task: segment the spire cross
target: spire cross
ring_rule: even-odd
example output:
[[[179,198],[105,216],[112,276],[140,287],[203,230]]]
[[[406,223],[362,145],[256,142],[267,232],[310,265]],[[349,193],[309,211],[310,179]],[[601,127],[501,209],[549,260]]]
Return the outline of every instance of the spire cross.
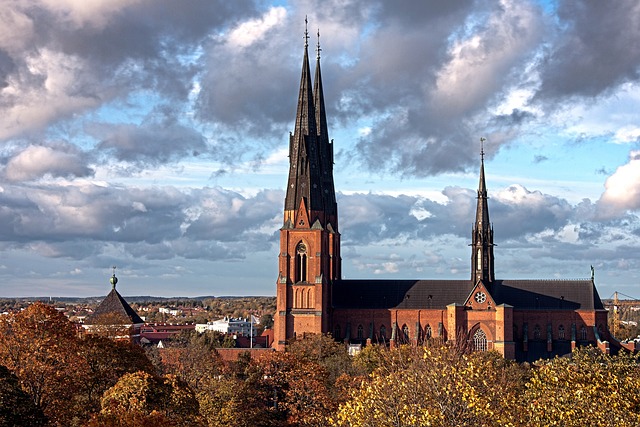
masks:
[[[305,41],[305,48],[309,47],[308,46],[308,41],[309,37],[308,32],[308,20],[306,15],[305,17],[305,31],[304,35]]]
[[[320,53],[322,49],[320,47],[320,33],[318,28],[317,35],[318,40],[317,45],[317,58],[319,61],[320,57]]]
[[[484,158],[484,142],[487,140],[483,137],[480,138],[481,146],[481,159],[483,162]]]

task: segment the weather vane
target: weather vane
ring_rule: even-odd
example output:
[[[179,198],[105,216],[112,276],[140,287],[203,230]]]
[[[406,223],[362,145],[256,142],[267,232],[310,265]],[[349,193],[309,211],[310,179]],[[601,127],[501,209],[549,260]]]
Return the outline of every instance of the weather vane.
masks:
[[[318,41],[317,44],[317,58],[319,61],[320,57],[320,53],[321,51],[320,44],[320,34],[319,29],[318,27],[317,34]]]
[[[305,48],[309,47],[308,46],[308,41],[309,37],[308,32],[308,20],[306,14],[305,16],[305,32],[304,36],[305,40]]]
[[[480,138],[481,146],[481,159],[484,160],[484,143],[486,140],[486,138],[482,137]]]

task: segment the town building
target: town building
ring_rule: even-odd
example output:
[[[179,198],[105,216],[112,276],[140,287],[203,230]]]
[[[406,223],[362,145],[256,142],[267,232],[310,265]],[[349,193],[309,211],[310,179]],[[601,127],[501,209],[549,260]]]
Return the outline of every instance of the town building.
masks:
[[[94,312],[85,318],[84,324],[82,326],[84,334],[105,336],[117,340],[126,340],[135,343],[139,343],[141,329],[144,325],[144,321],[119,293],[116,289],[117,279],[114,266],[114,272],[110,280],[112,286],[112,290],[98,306]]]
[[[352,344],[378,343],[393,346],[403,343],[418,344],[436,338],[478,351],[496,350],[507,358],[523,361],[569,353],[575,346],[594,345],[605,351],[614,351],[608,342],[607,315],[596,289],[593,271],[590,278],[571,280],[538,279],[522,280],[497,279],[495,275],[494,230],[489,217],[488,192],[485,181],[484,154],[481,149],[476,216],[472,219],[470,270],[469,279],[441,280],[343,280],[341,276],[340,233],[333,175],[333,141],[329,139],[321,73],[319,43],[313,84],[308,57],[308,34],[305,30],[305,42],[294,132],[289,136],[289,168],[278,257],[277,304],[274,327],[274,347],[282,351],[288,341],[306,334],[331,333],[334,338]]]
[[[243,318],[223,317],[225,318],[202,324],[196,324],[195,327],[196,332],[201,333],[208,331],[216,331],[225,334],[241,336],[256,336],[256,326],[250,319]]]

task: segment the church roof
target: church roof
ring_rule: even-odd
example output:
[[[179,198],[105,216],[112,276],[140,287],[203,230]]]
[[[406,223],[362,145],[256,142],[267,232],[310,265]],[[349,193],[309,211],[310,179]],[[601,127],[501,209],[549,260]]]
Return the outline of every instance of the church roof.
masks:
[[[341,280],[334,283],[332,290],[333,308],[364,309],[416,309],[443,308],[452,303],[463,304],[474,286],[470,280]]]
[[[109,315],[116,315],[129,320],[133,324],[140,324],[144,322],[135,311],[117,291],[114,287],[97,308],[93,314],[87,317],[85,321],[86,324],[92,324],[92,322],[98,319],[102,316]]]
[[[442,309],[451,304],[464,304],[475,284],[469,280],[341,280],[335,282],[332,289],[332,306],[336,309]],[[579,279],[577,280],[496,280],[488,288],[496,304],[508,304],[517,309],[537,309],[552,310],[556,309],[589,310],[604,308],[593,282],[589,279]]]
[[[491,289],[491,294],[497,304],[505,303],[521,309],[604,309],[603,305],[592,280],[588,279],[576,279],[574,280],[496,280]]]

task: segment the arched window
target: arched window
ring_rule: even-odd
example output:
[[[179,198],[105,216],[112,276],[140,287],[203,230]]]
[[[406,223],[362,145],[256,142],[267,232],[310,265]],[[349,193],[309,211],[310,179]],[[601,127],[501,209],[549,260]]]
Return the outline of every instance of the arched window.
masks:
[[[405,324],[404,326],[403,324],[402,330],[404,339],[408,342],[410,338],[410,334],[408,326]]]
[[[300,241],[296,248],[296,282],[303,282],[307,281],[307,249],[304,243]]]
[[[380,335],[380,340],[384,342],[385,340],[386,342],[386,327],[383,325],[381,325],[380,328],[379,337]]]
[[[425,328],[425,337],[426,339],[430,339],[432,336],[432,329],[430,325],[427,325]]]
[[[299,308],[300,306],[300,290],[296,288],[295,290],[294,288],[294,308]]]
[[[341,330],[340,325],[336,325],[334,329],[334,339],[339,340],[341,339]]]
[[[357,330],[357,338],[358,340],[362,340],[363,338],[363,327],[362,325],[358,325]]]
[[[566,338],[565,335],[565,329],[563,325],[559,325],[558,330],[558,339],[563,340]]]
[[[482,268],[482,258],[481,251],[479,248],[477,251],[477,258],[476,263],[477,261],[477,265],[476,267],[479,272]]]
[[[585,326],[582,326],[580,330],[580,338],[582,341],[586,341],[587,339],[587,331]]]
[[[477,351],[487,351],[487,337],[485,333],[482,329],[478,328],[474,334],[473,336],[473,340],[474,350]]]
[[[539,340],[541,336],[540,330],[540,326],[539,325],[535,325],[533,333],[533,336],[534,340]]]
[[[306,299],[306,307],[308,308],[312,308],[312,290],[310,289],[307,290]]]

